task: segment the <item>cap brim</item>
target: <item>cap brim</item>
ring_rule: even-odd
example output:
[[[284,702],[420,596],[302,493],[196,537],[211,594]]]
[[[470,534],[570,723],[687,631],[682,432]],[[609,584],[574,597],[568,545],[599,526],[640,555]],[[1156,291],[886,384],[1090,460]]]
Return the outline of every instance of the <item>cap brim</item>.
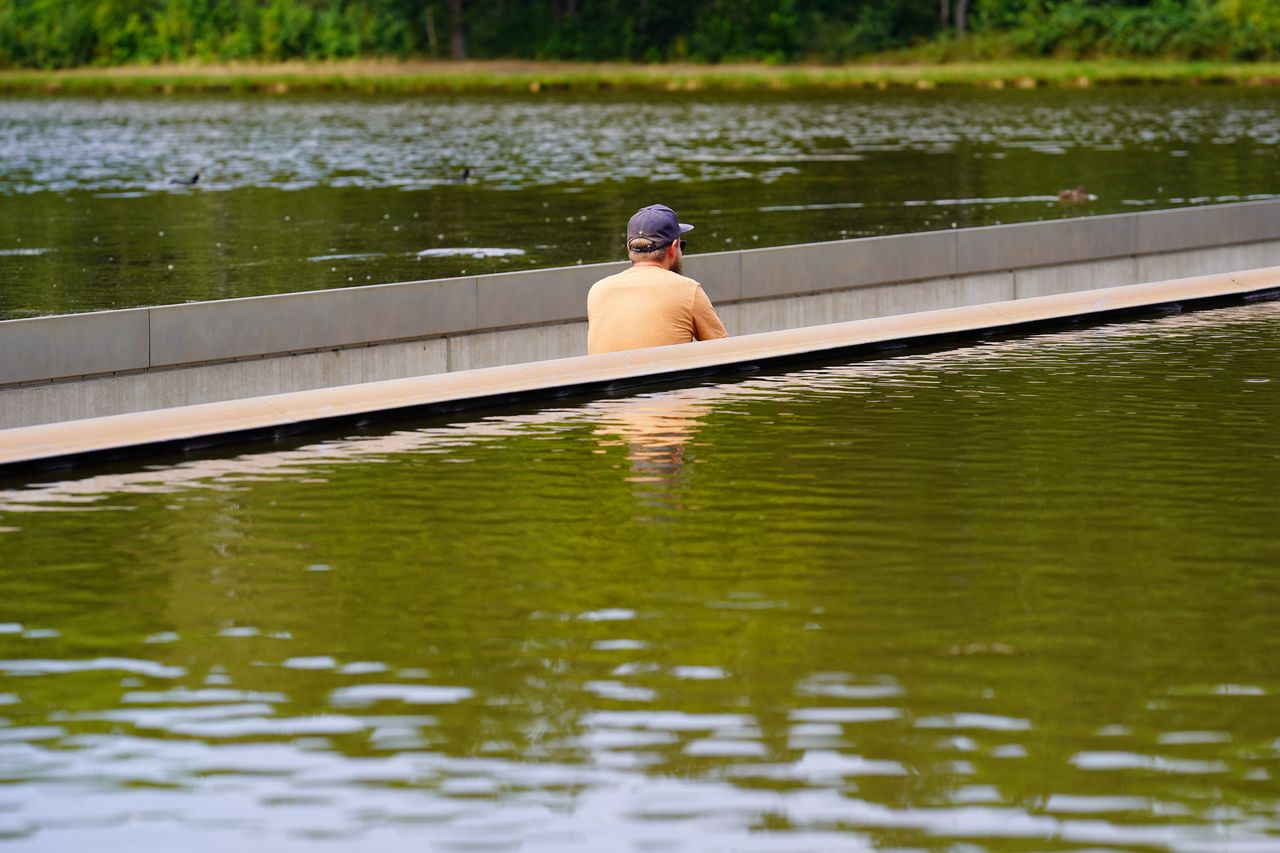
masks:
[[[694,229],[693,225],[683,223],[679,223],[680,234],[686,233]]]

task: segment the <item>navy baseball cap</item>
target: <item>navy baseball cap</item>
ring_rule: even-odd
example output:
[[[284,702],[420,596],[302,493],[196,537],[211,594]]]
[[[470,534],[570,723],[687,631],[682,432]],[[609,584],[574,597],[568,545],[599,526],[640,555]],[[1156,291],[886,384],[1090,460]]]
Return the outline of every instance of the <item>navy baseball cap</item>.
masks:
[[[662,248],[679,239],[681,235],[693,229],[692,225],[680,223],[675,212],[665,205],[658,204],[642,208],[633,215],[629,221],[627,232],[627,246],[629,250],[647,252]]]

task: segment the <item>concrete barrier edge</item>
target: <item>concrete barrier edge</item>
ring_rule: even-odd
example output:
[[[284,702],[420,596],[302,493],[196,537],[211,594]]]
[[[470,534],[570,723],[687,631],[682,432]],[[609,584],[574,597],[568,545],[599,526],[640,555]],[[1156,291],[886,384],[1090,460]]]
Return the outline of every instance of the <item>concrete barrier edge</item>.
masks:
[[[566,389],[588,390],[641,381],[660,381],[685,375],[893,342],[907,342],[1087,316],[1096,316],[1167,304],[1229,298],[1274,291],[1280,296],[1280,266],[1255,270],[1030,298],[750,335],[714,341],[602,355],[585,356],[297,392],[19,428],[0,431],[0,475],[53,462],[135,451],[262,434],[279,429],[340,422],[345,419],[434,407],[469,408],[491,401],[561,393]]]
[[[626,265],[610,263],[580,266],[100,312],[0,322],[0,386],[364,345],[466,332],[581,320],[590,283]],[[716,304],[928,279],[1280,239],[1280,201],[1249,202],[849,240],[689,256],[688,273],[701,279]]]

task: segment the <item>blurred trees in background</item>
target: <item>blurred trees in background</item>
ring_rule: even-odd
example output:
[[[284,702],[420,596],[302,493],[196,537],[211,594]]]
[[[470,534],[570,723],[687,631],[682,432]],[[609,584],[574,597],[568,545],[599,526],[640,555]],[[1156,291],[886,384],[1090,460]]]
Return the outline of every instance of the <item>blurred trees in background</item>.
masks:
[[[1280,58],[1280,0],[844,0],[686,0],[676,3],[653,0],[147,0],[0,0],[0,67],[56,68],[134,63],[394,57],[717,62],[738,60],[777,63],[811,60],[833,62],[909,47],[931,60],[1047,56],[1082,58],[1101,56],[1243,59]]]

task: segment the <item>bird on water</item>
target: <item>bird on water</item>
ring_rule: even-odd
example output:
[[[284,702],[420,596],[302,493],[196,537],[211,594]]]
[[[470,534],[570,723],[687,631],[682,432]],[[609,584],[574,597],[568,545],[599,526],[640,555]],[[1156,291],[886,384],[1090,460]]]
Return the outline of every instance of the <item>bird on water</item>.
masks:
[[[1058,198],[1059,202],[1076,204],[1088,202],[1091,198],[1087,189],[1084,185],[1080,185],[1072,189],[1064,189],[1059,191]]]
[[[201,174],[197,172],[189,179],[176,178],[170,179],[169,184],[174,185],[179,185],[192,186],[198,183]]]

